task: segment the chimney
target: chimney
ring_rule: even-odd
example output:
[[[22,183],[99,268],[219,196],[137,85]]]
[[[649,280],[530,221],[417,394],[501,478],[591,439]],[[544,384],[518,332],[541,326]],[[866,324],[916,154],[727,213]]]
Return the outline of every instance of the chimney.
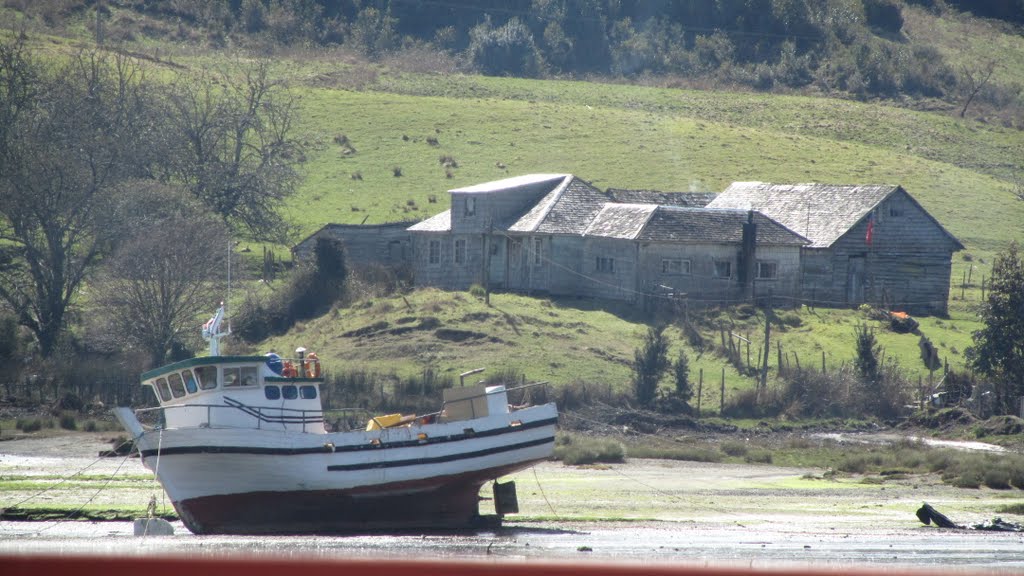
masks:
[[[753,301],[754,297],[754,280],[756,276],[756,247],[757,225],[753,222],[754,214],[754,210],[748,210],[747,218],[747,222],[743,224],[742,233],[742,242],[740,258],[739,280],[743,288],[744,298],[748,301]]]

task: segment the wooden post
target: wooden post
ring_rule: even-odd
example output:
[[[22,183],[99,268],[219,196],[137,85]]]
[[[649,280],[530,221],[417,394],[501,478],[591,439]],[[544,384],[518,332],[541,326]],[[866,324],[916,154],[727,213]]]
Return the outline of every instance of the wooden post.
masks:
[[[703,368],[699,368],[699,375],[697,408],[697,414],[698,418],[700,417],[702,400],[703,374]]]
[[[966,279],[966,271],[964,271],[963,276],[963,278],[961,288],[961,300],[963,300],[965,296],[965,289],[967,280]]]
[[[821,363],[822,369],[823,376],[826,372],[826,354],[824,350],[822,350],[822,365]]]
[[[722,416],[724,412],[725,386],[725,366],[722,367],[721,376],[720,403],[720,409],[719,416]]]

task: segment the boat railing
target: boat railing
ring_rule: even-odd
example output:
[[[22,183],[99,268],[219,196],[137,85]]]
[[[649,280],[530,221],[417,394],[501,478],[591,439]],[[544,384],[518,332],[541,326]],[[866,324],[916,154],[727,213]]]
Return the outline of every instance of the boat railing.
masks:
[[[148,428],[156,428],[166,421],[166,412],[173,410],[189,410],[193,412],[205,413],[205,417],[201,417],[187,427],[212,428],[248,428],[238,424],[238,415],[242,414],[249,417],[249,421],[255,420],[256,429],[269,429],[278,430],[283,427],[301,426],[302,433],[309,431],[307,427],[318,424],[322,426],[325,420],[325,412],[337,413],[356,412],[366,412],[360,408],[346,408],[327,410],[297,409],[291,408],[251,406],[235,402],[228,404],[187,404],[138,409],[135,412],[140,421],[147,420],[160,420],[157,425],[150,424]],[[146,418],[146,414],[159,415],[159,418]]]

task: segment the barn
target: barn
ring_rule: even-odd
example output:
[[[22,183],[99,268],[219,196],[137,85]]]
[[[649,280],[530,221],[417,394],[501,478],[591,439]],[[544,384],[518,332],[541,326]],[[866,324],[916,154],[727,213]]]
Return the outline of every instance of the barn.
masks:
[[[965,247],[899,185],[778,184],[759,182],[735,182],[708,204],[708,208],[753,209],[810,240],[802,249],[800,271],[800,301],[832,307],[855,306],[864,303],[920,314],[946,314],[949,294],[952,254]]]

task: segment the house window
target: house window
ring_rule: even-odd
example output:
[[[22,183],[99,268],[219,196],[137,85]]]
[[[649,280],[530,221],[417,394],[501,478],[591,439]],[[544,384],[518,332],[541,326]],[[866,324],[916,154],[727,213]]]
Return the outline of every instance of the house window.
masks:
[[[714,262],[714,276],[718,278],[731,278],[731,262],[723,260],[718,260]]]
[[[889,211],[889,217],[901,217],[905,214],[902,208],[895,206],[890,206]]]
[[[428,246],[428,262],[432,265],[436,265],[440,263],[440,250],[441,244],[439,240],[430,240]]]
[[[777,262],[771,262],[757,261],[757,279],[777,279],[778,267]]]
[[[457,239],[454,243],[454,258],[455,264],[461,265],[465,264],[466,258],[466,239]]]
[[[542,264],[542,239],[536,238],[534,241],[534,265],[538,266]]]
[[[689,260],[679,259],[662,259],[662,275],[685,275],[691,273],[691,263]]]
[[[606,273],[614,273],[614,258],[611,258],[598,256],[596,259],[595,268],[597,272]]]
[[[464,211],[464,216],[471,216],[475,214],[475,197],[470,196],[465,198]]]

